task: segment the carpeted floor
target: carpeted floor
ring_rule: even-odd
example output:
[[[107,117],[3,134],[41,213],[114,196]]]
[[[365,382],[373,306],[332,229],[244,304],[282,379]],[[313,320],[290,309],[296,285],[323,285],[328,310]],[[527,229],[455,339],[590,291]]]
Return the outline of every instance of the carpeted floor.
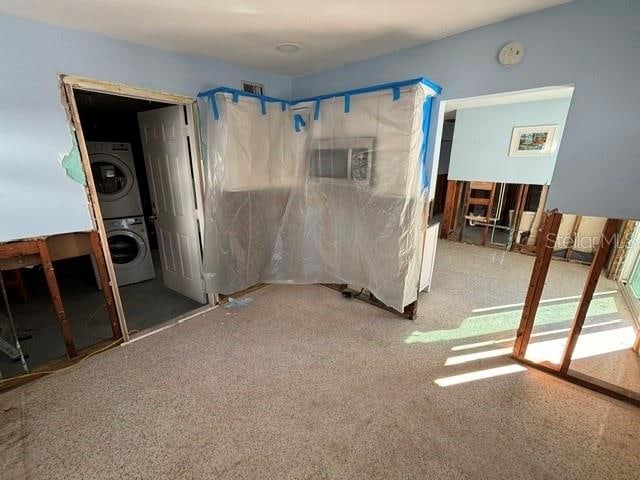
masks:
[[[640,410],[535,371],[522,370],[504,354],[495,357],[494,349],[506,347],[519,317],[518,306],[509,306],[523,301],[533,258],[441,241],[432,293],[422,295],[420,319],[410,322],[320,286],[270,286],[249,295],[255,299],[250,305],[231,310],[220,308],[153,335],[89,359],[81,365],[0,395],[0,478],[5,479],[231,479],[288,478],[349,479],[470,478],[534,479],[639,478]],[[554,261],[545,293],[547,299],[576,295],[586,274],[584,267]],[[590,318],[591,323],[626,315],[616,297]],[[489,358],[461,356],[486,351]],[[611,284],[600,281],[599,291],[611,290]],[[556,329],[570,320],[546,324]]]

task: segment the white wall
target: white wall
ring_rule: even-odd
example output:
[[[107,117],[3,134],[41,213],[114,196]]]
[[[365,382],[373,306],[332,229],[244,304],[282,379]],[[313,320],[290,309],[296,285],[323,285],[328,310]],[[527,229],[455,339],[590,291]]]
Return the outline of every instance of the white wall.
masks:
[[[457,111],[449,168],[448,180],[483,181],[506,183],[549,184],[553,173],[570,103],[570,98],[557,99],[463,109]],[[553,141],[553,149],[549,155],[530,157],[510,157],[509,152],[513,128],[518,126],[557,125]]]
[[[251,80],[265,84],[267,95],[290,97],[291,82],[289,78],[255,71],[224,62],[177,54],[13,17],[0,15],[0,63],[2,67],[0,78],[0,241],[88,229],[92,228],[84,187],[67,177],[59,162],[59,155],[70,150],[72,144],[68,125],[60,99],[58,75],[62,73],[83,76],[190,96],[194,96],[200,91],[220,85],[240,87],[240,80]]]

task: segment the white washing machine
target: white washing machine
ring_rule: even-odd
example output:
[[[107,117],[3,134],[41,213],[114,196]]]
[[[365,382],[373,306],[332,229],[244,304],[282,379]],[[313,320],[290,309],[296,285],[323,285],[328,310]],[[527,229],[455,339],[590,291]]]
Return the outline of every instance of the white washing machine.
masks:
[[[92,173],[97,192],[103,219],[131,217],[143,214],[138,184],[135,172],[134,161],[130,143],[100,142],[87,142],[87,147],[90,159]]]
[[[143,216],[136,216],[127,218],[104,220],[109,248],[116,275],[117,283],[120,286],[136,283],[155,278],[155,274],[151,252]],[[100,281],[94,264],[94,269],[99,286]]]

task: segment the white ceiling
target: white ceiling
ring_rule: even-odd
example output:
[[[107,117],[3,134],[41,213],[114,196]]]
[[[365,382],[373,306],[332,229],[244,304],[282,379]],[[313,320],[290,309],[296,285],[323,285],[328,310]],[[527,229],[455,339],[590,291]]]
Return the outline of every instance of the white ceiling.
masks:
[[[223,59],[259,69],[285,75],[295,75],[327,68],[413,46],[527,13],[565,3],[571,0],[247,0],[227,1],[223,0],[1,0],[0,12],[113,37],[168,50]],[[276,51],[275,46],[285,41],[301,45],[298,52],[289,54]]]

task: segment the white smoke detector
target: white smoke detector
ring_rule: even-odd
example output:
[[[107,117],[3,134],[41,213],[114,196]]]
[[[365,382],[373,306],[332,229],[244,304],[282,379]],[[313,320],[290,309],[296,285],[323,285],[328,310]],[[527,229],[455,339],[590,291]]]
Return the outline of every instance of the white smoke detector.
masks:
[[[522,59],[525,51],[523,43],[513,41],[504,45],[501,49],[498,56],[499,61],[503,66],[507,67],[511,67],[519,63]]]

